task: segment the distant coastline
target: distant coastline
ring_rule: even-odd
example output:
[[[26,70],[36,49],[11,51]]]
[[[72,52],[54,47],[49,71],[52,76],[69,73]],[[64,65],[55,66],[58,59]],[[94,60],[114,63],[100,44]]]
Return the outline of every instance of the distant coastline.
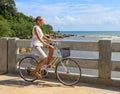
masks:
[[[90,41],[97,41],[101,39],[108,39],[120,41],[120,31],[60,31],[56,33],[59,35],[54,35],[57,37],[54,37],[59,39],[57,40],[73,40],[80,41],[78,40],[83,40],[87,41],[85,40]]]
[[[54,39],[59,38],[64,38],[72,36],[74,36],[74,34],[50,34],[50,37]]]

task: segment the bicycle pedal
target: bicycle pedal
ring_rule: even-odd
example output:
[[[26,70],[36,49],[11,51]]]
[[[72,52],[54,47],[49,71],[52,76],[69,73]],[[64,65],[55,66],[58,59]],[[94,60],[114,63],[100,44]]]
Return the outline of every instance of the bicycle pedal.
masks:
[[[46,77],[48,75],[48,71],[46,69],[42,69],[38,72],[43,76],[41,77]]]

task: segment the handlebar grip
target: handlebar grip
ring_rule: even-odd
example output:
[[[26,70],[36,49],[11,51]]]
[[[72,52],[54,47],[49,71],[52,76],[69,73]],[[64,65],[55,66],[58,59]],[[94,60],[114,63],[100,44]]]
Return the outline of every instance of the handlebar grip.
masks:
[[[57,46],[57,43],[55,42],[50,42],[49,44],[53,46]]]

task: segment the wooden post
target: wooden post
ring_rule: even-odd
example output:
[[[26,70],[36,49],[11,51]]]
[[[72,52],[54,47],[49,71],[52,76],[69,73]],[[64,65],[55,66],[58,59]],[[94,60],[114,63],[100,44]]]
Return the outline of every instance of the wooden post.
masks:
[[[16,44],[16,40],[19,38],[12,38],[8,40],[8,72],[16,73],[14,72],[16,72],[16,68],[17,62],[16,63],[17,50],[18,50]]]
[[[99,82],[105,84],[109,85],[110,83],[111,85],[111,40],[99,40],[99,61],[98,65],[99,73]]]
[[[0,74],[3,74],[7,72],[7,38],[1,38],[0,41]]]

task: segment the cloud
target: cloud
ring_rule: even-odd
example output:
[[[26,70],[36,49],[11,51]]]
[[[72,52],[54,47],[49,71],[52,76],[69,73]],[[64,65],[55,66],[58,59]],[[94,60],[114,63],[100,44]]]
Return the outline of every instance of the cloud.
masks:
[[[27,15],[35,17],[39,15],[42,15],[45,19],[46,23],[48,23],[52,25],[56,30],[61,28],[65,30],[70,29],[75,29],[77,28],[78,30],[84,27],[84,29],[88,28],[93,27],[93,29],[97,27],[102,27],[103,25],[103,29],[106,28],[105,25],[112,25],[114,26],[120,24],[120,16],[119,18],[120,12],[119,7],[117,10],[117,8],[105,6],[100,4],[83,4],[65,3],[60,3],[46,4],[42,4],[34,2],[29,2],[29,5],[28,2],[16,2],[16,3],[18,10],[19,11],[25,13]],[[120,30],[120,27],[119,28]]]

